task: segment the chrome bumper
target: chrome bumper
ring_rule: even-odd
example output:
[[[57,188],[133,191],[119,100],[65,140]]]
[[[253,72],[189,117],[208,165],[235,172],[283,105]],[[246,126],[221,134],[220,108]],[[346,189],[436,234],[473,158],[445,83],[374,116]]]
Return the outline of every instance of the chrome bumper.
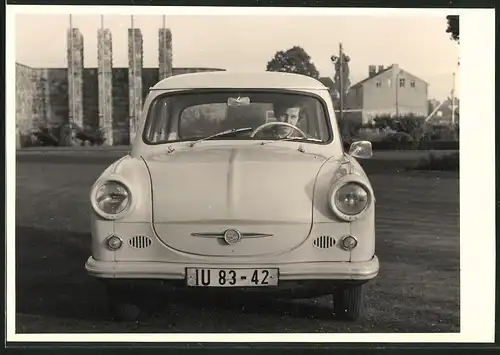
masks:
[[[265,264],[208,264],[198,263],[194,264],[188,263],[150,262],[99,261],[90,256],[84,267],[91,276],[101,278],[134,279],[150,279],[181,280],[185,279],[186,272],[186,268],[278,268],[280,281],[295,280],[370,280],[377,276],[379,269],[379,261],[376,255],[371,260],[364,262],[321,262]]]

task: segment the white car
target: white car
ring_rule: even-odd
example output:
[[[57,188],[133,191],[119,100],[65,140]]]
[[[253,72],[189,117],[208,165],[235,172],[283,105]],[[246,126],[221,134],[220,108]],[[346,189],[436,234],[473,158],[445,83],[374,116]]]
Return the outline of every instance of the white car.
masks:
[[[147,291],[141,287],[153,283],[199,292],[218,288],[217,292],[244,291],[274,292],[285,297],[309,297],[327,295],[332,299],[332,315],[353,321],[361,315],[364,283],[376,277],[379,270],[379,262],[375,252],[375,197],[368,178],[355,158],[369,158],[372,154],[371,142],[354,142],[348,153],[344,152],[330,93],[322,83],[313,78],[296,74],[272,72],[252,73],[211,72],[173,76],[159,82],[149,91],[130,154],[111,164],[95,182],[90,193],[92,252],[86,263],[87,272],[103,281],[107,289],[110,309],[115,319],[137,319],[142,308],[141,298]],[[148,295],[146,303],[152,302],[153,296]]]

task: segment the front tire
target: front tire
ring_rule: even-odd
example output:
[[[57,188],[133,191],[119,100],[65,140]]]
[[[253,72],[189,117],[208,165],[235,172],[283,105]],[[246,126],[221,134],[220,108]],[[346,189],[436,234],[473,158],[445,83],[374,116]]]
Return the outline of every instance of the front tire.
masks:
[[[352,285],[340,287],[334,291],[333,296],[333,308],[336,318],[343,320],[355,321],[362,315],[363,305],[363,285]]]
[[[108,282],[105,282],[105,286],[106,290],[108,307],[111,317],[117,321],[138,321],[141,314],[141,309],[137,303],[136,298],[130,286],[126,285],[119,285]]]

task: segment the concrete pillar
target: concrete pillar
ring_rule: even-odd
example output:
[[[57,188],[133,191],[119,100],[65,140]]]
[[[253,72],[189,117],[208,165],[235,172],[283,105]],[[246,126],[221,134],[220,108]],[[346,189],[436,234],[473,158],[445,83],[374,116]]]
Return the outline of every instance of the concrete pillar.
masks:
[[[69,123],[74,123],[83,129],[83,80],[84,58],[84,45],[83,36],[77,28],[74,28],[67,31],[67,40],[68,78],[68,90],[69,112]]]
[[[39,123],[43,126],[50,128],[52,128],[53,124],[52,115],[52,109],[50,99],[50,88],[49,69],[41,69],[39,73],[39,92],[41,104],[43,108],[42,110],[42,114],[39,118]]]
[[[170,29],[165,28],[161,28],[159,31],[159,81],[166,78],[172,76],[172,35]]]
[[[17,122],[16,123],[16,149],[20,149],[22,148],[21,141],[21,136],[19,126]]]
[[[36,130],[42,127],[46,128],[50,128],[50,119],[51,115],[50,100],[50,87],[48,79],[48,69],[34,69],[33,72],[34,92],[33,95],[33,114],[32,129]]]
[[[104,131],[105,143],[107,145],[113,145],[113,112],[112,89],[112,35],[110,29],[100,29],[98,32],[98,70],[99,110],[99,128]]]
[[[129,127],[130,143],[132,143],[135,137],[139,120],[141,115],[142,105],[142,78],[143,56],[143,37],[140,29],[128,29],[129,57],[129,105],[130,123]]]

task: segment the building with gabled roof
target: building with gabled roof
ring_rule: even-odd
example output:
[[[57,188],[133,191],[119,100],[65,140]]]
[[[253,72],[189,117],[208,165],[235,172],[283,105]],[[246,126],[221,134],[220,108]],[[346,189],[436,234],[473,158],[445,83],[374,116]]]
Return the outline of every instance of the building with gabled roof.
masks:
[[[394,64],[388,67],[369,65],[368,77],[351,86],[345,100],[345,110],[349,113],[345,116],[363,123],[371,122],[376,116],[384,115],[399,116],[410,114],[421,116],[426,116],[428,113],[428,83],[416,76],[400,68],[398,64]],[[357,112],[349,112],[349,110],[360,110]]]

